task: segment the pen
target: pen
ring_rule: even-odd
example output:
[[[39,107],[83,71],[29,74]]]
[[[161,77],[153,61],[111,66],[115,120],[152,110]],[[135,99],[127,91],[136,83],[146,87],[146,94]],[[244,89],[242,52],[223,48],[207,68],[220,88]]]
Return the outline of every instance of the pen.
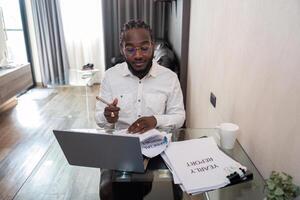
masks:
[[[98,96],[96,96],[96,100],[100,101],[108,106],[109,106],[116,107],[112,105],[102,98]],[[111,118],[115,117],[114,111],[113,113],[112,111],[110,116],[113,117]]]
[[[102,98],[98,96],[96,96],[96,98],[99,102],[100,101],[108,106],[112,106],[112,105]]]

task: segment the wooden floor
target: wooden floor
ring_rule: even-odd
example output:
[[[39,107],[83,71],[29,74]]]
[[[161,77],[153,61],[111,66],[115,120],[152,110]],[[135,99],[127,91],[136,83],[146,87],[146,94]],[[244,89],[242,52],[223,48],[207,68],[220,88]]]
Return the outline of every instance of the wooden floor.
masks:
[[[22,200],[26,199],[31,200],[49,199],[53,200],[66,199],[98,199],[99,169],[84,168],[70,166],[61,153],[57,153],[60,149],[56,141],[52,132],[53,129],[86,128],[97,128],[94,120],[95,98],[99,90],[99,86],[91,87],[62,87],[47,89],[33,89],[18,98],[18,104],[10,107],[0,113],[0,199],[5,200],[18,199]]]

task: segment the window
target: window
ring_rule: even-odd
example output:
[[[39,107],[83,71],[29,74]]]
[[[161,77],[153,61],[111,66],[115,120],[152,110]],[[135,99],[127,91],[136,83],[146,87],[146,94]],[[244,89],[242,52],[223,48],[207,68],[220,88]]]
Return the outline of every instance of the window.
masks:
[[[4,30],[6,33],[7,38],[6,39],[7,53],[7,57],[8,61],[20,64],[23,63],[28,63],[25,43],[22,23],[20,11],[19,0],[0,0],[0,7],[2,7],[3,16],[4,20]]]

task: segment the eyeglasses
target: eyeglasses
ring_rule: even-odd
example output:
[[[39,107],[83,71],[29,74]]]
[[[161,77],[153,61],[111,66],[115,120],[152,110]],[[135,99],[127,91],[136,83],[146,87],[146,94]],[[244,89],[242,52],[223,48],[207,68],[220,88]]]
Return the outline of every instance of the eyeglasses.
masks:
[[[132,56],[136,54],[139,49],[140,51],[143,55],[147,55],[151,50],[151,43],[147,44],[145,44],[140,47],[125,47],[125,54],[130,55],[128,56]]]

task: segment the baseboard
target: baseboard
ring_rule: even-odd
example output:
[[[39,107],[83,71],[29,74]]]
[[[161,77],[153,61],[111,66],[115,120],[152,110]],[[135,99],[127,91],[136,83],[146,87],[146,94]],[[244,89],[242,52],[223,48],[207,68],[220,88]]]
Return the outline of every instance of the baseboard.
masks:
[[[36,82],[36,87],[43,88],[44,86],[42,82]]]

